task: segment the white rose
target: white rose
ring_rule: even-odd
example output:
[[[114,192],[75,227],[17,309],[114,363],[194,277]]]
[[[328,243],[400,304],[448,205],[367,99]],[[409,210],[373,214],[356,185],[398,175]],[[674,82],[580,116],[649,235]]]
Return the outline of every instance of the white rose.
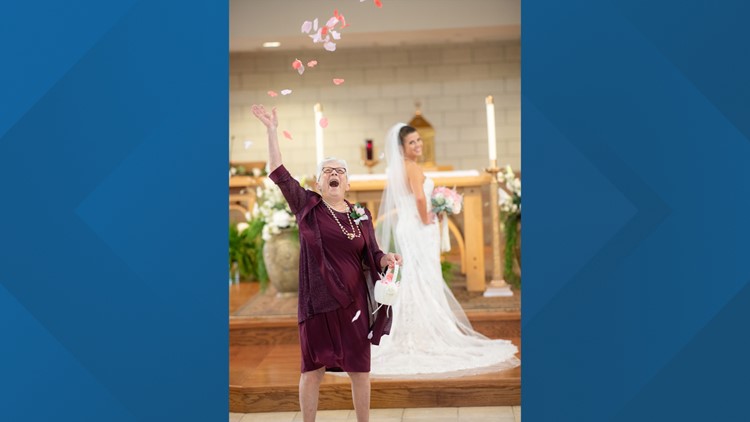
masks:
[[[498,188],[498,191],[499,199],[498,203],[501,204],[507,201],[510,197],[506,191],[501,188]]]
[[[249,224],[245,222],[239,222],[237,225],[237,230],[241,233],[245,230],[249,228]]]
[[[290,217],[288,213],[282,210],[278,210],[273,214],[272,218],[273,224],[280,228],[284,228],[290,226]]]

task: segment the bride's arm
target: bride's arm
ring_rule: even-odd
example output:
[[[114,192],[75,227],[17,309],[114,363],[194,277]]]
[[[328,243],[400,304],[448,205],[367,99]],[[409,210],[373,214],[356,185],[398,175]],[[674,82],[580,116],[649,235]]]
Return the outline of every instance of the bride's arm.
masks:
[[[414,195],[416,202],[416,206],[423,224],[427,225],[433,223],[433,217],[427,209],[427,202],[422,185],[424,182],[424,175],[416,163],[407,163],[406,168],[407,179],[409,187]]]

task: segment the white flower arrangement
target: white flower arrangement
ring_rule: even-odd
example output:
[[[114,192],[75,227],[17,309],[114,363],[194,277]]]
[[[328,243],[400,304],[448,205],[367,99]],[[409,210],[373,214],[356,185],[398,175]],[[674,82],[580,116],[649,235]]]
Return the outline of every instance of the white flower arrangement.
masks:
[[[521,181],[515,175],[510,165],[507,165],[504,170],[498,173],[498,180],[500,183],[504,183],[505,189],[501,188],[498,189],[500,210],[506,215],[510,215],[521,214]]]
[[[262,237],[264,241],[268,241],[272,236],[281,233],[281,229],[297,228],[297,223],[295,217],[281,191],[276,184],[268,178],[263,180],[264,187],[257,187],[257,202],[253,212],[253,217],[260,217],[265,223],[262,230]]]

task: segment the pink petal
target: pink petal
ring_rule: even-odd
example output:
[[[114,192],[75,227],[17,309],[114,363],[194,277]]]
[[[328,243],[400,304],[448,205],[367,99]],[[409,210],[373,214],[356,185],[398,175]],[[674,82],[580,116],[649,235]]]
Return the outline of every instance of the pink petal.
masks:
[[[352,322],[356,321],[359,317],[361,313],[361,310],[358,310],[352,320]]]
[[[381,0],[374,0],[375,5],[379,8],[383,8],[381,7],[383,6]]]
[[[290,140],[293,140],[292,135],[287,131],[285,130],[282,132],[284,136],[285,137]]]
[[[338,18],[340,16],[339,13],[337,9],[334,9],[334,16]]]
[[[328,51],[332,51],[331,52],[336,50],[336,44],[332,42],[329,41],[324,44],[324,48]]]
[[[293,91],[289,89],[285,89],[279,92],[281,93],[281,94],[285,96],[291,94],[292,92]]]
[[[342,23],[342,27],[341,25],[340,29],[343,29],[351,25],[347,24],[346,23],[345,18],[342,14],[340,17],[340,19]]]
[[[331,30],[330,33],[332,36],[334,40],[339,40],[341,37],[340,33],[334,30]]]
[[[332,27],[336,25],[339,21],[337,18],[337,17],[334,16],[329,19],[325,26],[328,27]]]
[[[327,128],[328,124],[328,119],[325,117],[324,117],[320,119],[319,124],[323,129]]]
[[[345,81],[344,79],[334,78],[333,81],[334,84],[337,85],[341,85]]]
[[[307,66],[313,68],[311,67],[315,67],[318,63],[316,60],[312,60],[307,63]]]
[[[318,29],[318,18],[315,18],[313,22],[313,30],[317,31]]]
[[[274,91],[270,90],[266,93],[271,97],[277,97],[278,95],[279,94]]]
[[[321,35],[326,35],[328,33],[329,27],[327,26],[325,26],[321,28]]]
[[[302,62],[298,59],[296,59],[292,64],[292,67],[295,69],[299,69],[301,65],[302,67]]]
[[[301,28],[301,32],[304,33],[309,33],[312,28],[312,22],[310,21],[306,21],[302,24]]]

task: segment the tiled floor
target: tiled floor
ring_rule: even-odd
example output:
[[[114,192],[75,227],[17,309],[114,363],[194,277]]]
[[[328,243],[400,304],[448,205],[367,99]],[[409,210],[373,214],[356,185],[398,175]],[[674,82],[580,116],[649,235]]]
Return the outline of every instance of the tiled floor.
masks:
[[[517,422],[521,421],[521,406],[498,406],[496,407],[469,407],[386,409],[371,409],[370,414],[370,422]],[[302,422],[302,415],[298,412],[276,412],[272,413],[230,413],[229,422]],[[356,417],[353,410],[329,410],[325,411],[318,411],[316,422],[356,422]]]

